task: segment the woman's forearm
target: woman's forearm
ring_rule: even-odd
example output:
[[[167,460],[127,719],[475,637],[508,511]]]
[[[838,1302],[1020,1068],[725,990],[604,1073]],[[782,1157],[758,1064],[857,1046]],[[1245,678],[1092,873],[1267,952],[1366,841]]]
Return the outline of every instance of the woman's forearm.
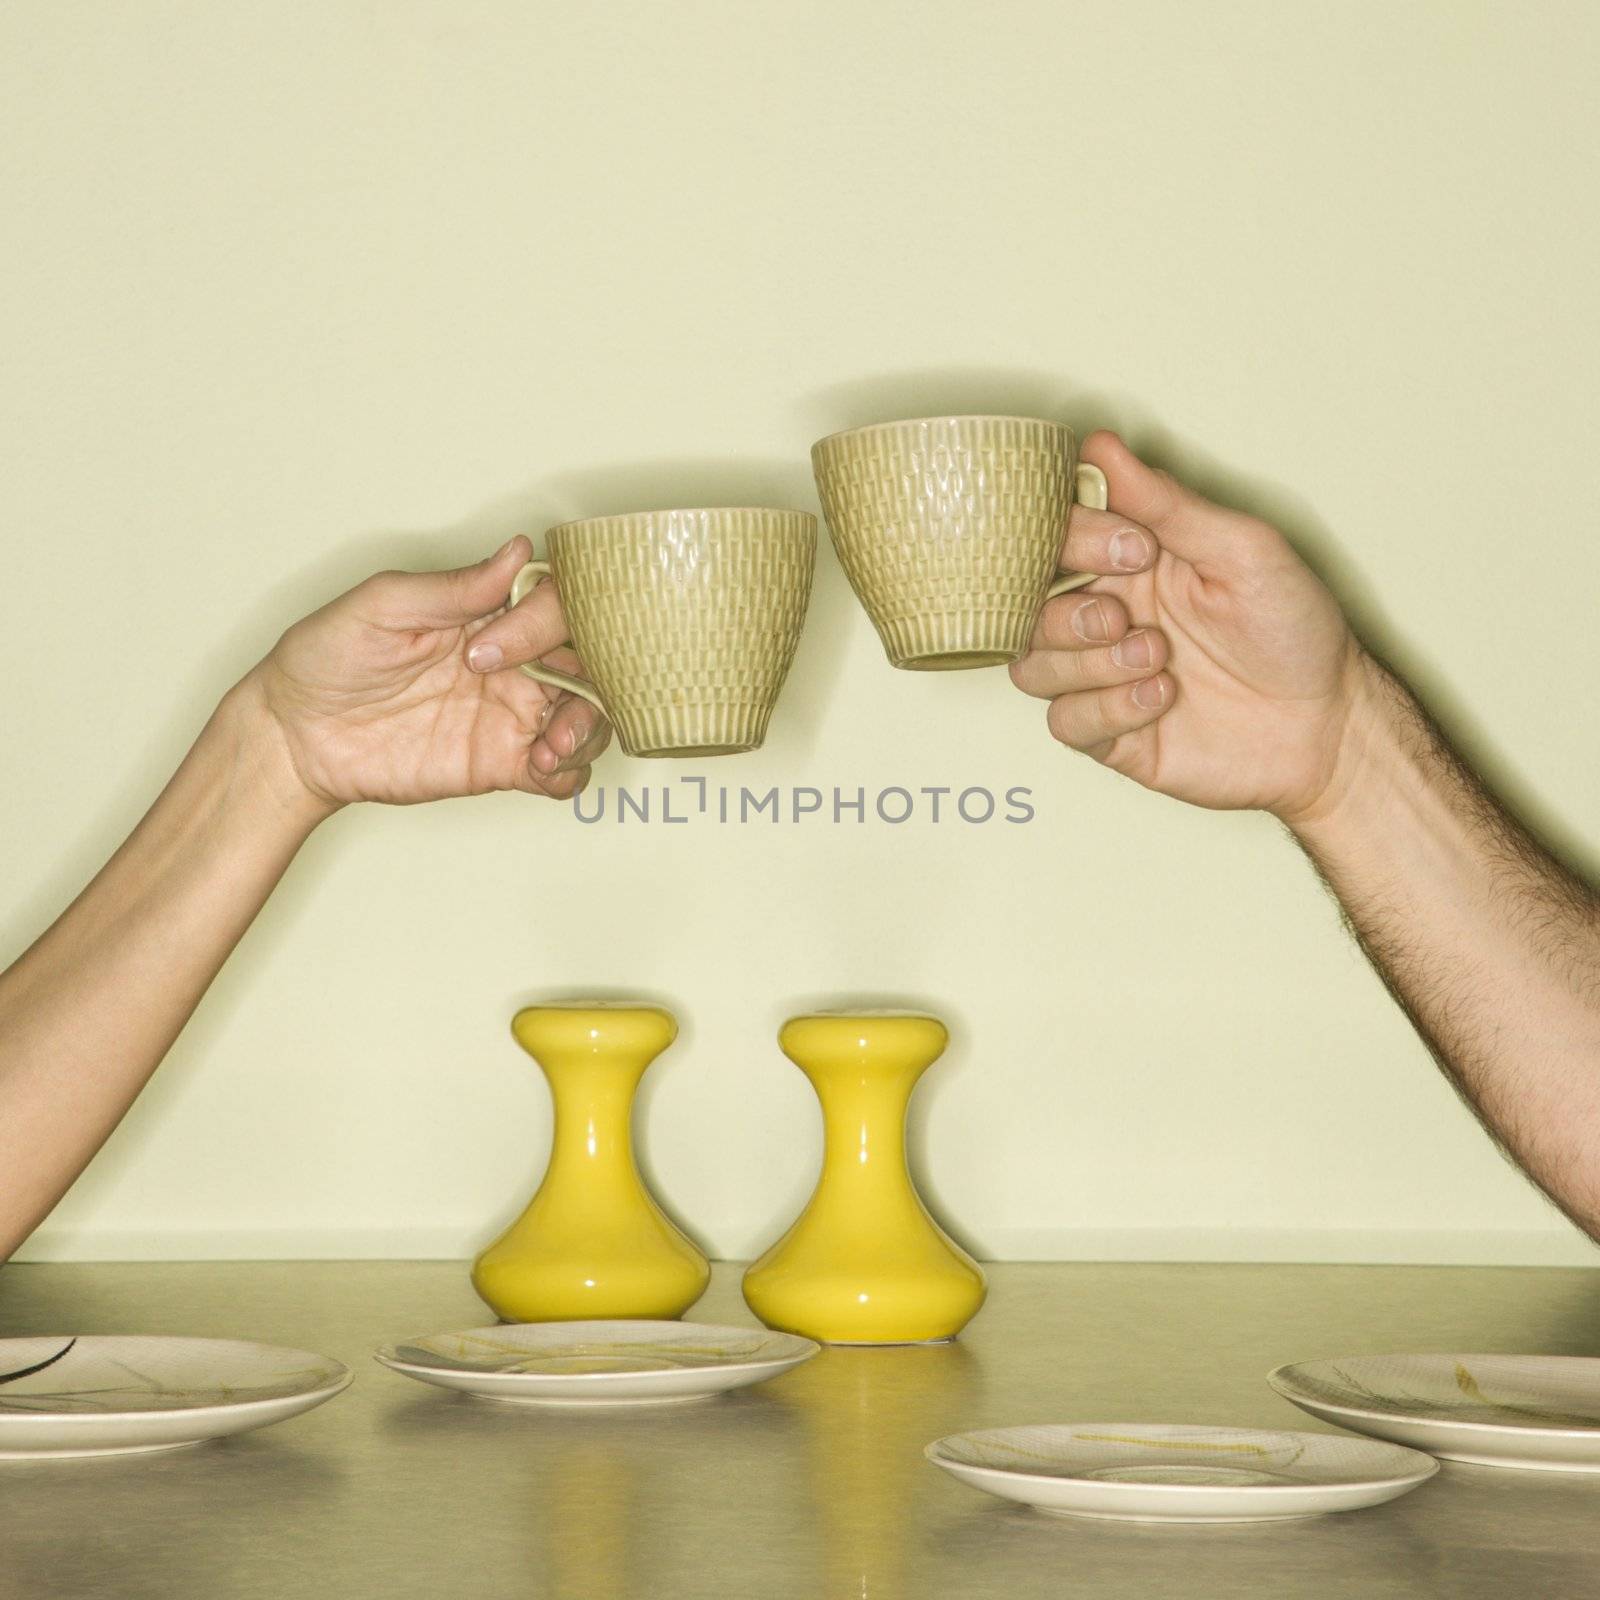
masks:
[[[104,1141],[150,1076],[312,828],[328,813],[301,785],[275,724],[261,706],[253,679],[247,679],[222,702],[173,778],[123,846],[54,925],[0,977],[0,1261],[10,1253],[51,1209]]]
[[[1294,820],[1293,831],[1339,899],[1358,940],[1443,1067],[1497,1139],[1581,1226],[1600,1238],[1600,902],[1593,889],[1564,869],[1488,794],[1399,682],[1373,664],[1328,794],[1312,815]]]

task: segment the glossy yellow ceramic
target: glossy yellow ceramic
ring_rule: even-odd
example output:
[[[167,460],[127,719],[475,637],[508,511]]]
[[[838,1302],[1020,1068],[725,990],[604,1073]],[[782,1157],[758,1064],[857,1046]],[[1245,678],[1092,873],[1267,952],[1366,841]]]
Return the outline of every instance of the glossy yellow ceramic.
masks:
[[[780,1031],[779,1045],[811,1080],[823,1108],[825,1146],[821,1176],[810,1202],[791,1230],[747,1271],[743,1293],[752,1310],[769,1326],[833,1343],[910,1343],[949,1339],[979,1310],[986,1292],[982,1269],[941,1231],[917,1196],[905,1161],[904,1124],[909,1097],[916,1080],[944,1049],[948,1031],[933,1017],[901,1013],[815,1014],[790,1020]]]
[[[672,1015],[655,1007],[590,1005],[528,1007],[513,1018],[512,1034],[545,1071],[554,1099],[554,1127],[549,1164],[542,1185],[518,1220],[477,1258],[471,1279],[478,1294],[505,1321],[527,1321],[678,1317],[702,1295],[710,1277],[706,1257],[661,1211],[643,1184],[633,1158],[630,1124],[634,1092],[648,1065],[677,1035]]]

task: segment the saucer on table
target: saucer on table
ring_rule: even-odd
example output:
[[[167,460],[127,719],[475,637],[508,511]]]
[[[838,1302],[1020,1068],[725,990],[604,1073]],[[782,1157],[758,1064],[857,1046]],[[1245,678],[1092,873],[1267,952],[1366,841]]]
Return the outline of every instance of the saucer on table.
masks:
[[[0,1460],[105,1455],[166,1449],[251,1430],[299,1414],[327,1401],[348,1385],[353,1375],[341,1362],[306,1351],[244,1341],[156,1336],[64,1336],[0,1339]]]
[[[1408,1492],[1440,1470],[1431,1457],[1393,1445],[1320,1434],[1211,1427],[1105,1423],[1082,1423],[1004,1428],[953,1435],[930,1444],[924,1453],[931,1462],[972,1486],[1051,1515],[1156,1522],[1220,1522],[1285,1520],[1376,1505]]]
[[[814,1357],[821,1347],[810,1339],[768,1330],[667,1321],[603,1320],[501,1325],[413,1339],[375,1351],[376,1360],[410,1378],[483,1398],[522,1404],[573,1406],[636,1405],[692,1400],[771,1379]]]
[[[1270,1386],[1302,1410],[1344,1428],[1416,1448],[1447,1459],[1494,1466],[1565,1471],[1600,1472],[1600,1358],[1464,1354],[1368,1355],[1280,1366],[1267,1376]]]

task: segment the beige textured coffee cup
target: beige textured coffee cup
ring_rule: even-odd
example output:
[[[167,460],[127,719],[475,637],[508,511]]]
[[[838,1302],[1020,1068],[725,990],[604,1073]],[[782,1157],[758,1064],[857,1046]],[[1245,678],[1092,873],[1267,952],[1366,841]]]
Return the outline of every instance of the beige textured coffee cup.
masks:
[[[948,416],[896,421],[853,429],[821,439],[811,448],[815,478],[833,542],[850,583],[876,627],[893,666],[916,670],[948,670],[1010,663],[1024,652],[1044,600],[1092,581],[1094,574],[1060,574],[1057,561],[1073,500],[1104,510],[1107,503],[1106,480],[1098,468],[1078,461],[1072,430],[1052,421],[1006,416]]]
[[[545,576],[554,576],[574,646],[592,682],[532,662],[521,669],[539,682],[568,690],[593,702],[612,721],[624,752],[636,756],[711,756],[750,750],[761,744],[798,642],[810,594],[817,537],[816,518],[807,513],[772,509],[719,507],[649,511],[572,521],[547,531],[547,558],[528,562],[515,578],[509,603],[515,605]]]

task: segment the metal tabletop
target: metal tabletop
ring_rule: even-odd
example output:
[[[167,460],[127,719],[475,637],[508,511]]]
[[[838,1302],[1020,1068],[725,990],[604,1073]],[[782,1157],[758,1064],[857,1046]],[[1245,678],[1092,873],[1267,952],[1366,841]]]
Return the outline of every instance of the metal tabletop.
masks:
[[[957,1344],[923,1348],[833,1350],[767,1386],[680,1407],[600,1414],[519,1410],[423,1387],[372,1363],[371,1349],[397,1337],[491,1323],[458,1263],[13,1264],[0,1271],[0,1335],[130,1332],[248,1337],[323,1351],[352,1365],[358,1381],[328,1405],[269,1430],[148,1457],[0,1465],[0,1600],[145,1600],[418,1596],[860,1600],[980,1596],[1430,1596],[1589,1596],[1600,1592],[1600,1479],[1451,1465],[1413,1494],[1377,1509],[1273,1525],[1178,1528],[1050,1519],[966,1489],[922,1460],[923,1445],[949,1431],[1036,1421],[1158,1421],[1319,1428],[1267,1388],[1262,1374],[1282,1361],[1360,1352],[1447,1350],[1600,1354],[1600,1271],[1557,1269],[1041,1264],[994,1266],[988,1305]],[[748,1323],[735,1268],[719,1266],[696,1320]]]

